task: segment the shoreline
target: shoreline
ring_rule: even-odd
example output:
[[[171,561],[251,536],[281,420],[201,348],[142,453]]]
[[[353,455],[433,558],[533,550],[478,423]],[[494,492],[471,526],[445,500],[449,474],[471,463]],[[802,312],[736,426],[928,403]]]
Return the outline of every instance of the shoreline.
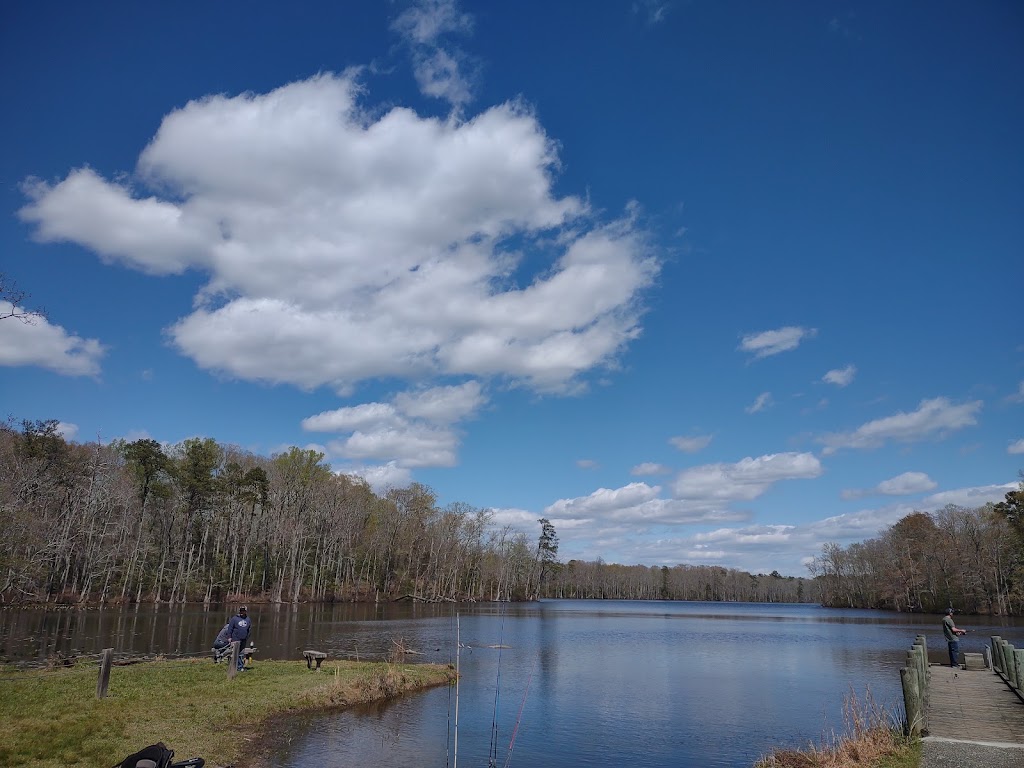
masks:
[[[354,705],[391,699],[454,682],[455,672],[446,665],[327,660],[319,672],[308,670],[304,661],[263,661],[228,681],[224,664],[214,664],[208,659],[156,661],[113,668],[107,698],[96,699],[97,664],[83,665],[67,669],[24,671],[7,666],[0,670],[0,764],[30,768],[56,768],[69,765],[109,767],[142,748],[160,741],[175,752],[176,761],[196,756],[205,758],[208,768],[259,768],[280,743],[277,725],[290,716],[340,711]]]

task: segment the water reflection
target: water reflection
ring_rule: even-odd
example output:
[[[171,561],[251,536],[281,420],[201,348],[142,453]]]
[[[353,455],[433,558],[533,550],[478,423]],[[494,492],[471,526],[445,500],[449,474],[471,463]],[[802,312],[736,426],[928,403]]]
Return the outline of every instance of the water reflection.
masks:
[[[899,670],[917,633],[927,635],[933,661],[941,662],[945,653],[938,617],[822,608],[813,606],[597,601],[546,601],[539,604],[479,604],[459,606],[462,680],[459,697],[459,761],[466,765],[504,764],[513,745],[511,765],[548,766],[747,766],[774,745],[801,746],[843,728],[842,700],[852,690],[891,704],[900,701]],[[271,764],[276,768],[415,766],[452,764],[454,692],[442,687],[387,704],[288,721]],[[397,641],[420,652],[415,660],[449,662],[455,655],[455,606],[403,604],[382,605],[250,606],[260,658],[297,658],[304,647],[326,650],[332,657],[382,658]],[[53,652],[90,653],[109,646],[125,652],[204,653],[232,609],[196,606],[142,607],[101,611],[0,610],[0,656],[10,659],[40,659]],[[964,651],[980,651],[991,633],[1024,643],[1022,621],[962,616],[960,623],[974,630],[964,641]]]

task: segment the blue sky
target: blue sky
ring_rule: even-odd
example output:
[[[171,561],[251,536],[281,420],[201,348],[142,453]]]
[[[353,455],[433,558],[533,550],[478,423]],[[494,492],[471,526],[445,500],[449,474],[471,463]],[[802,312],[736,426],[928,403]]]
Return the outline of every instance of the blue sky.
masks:
[[[1024,12],[1018,3],[663,2],[542,3],[366,2],[345,3],[7,4],[0,10],[0,68],[6,103],[0,130],[0,268],[47,316],[33,325],[0,320],[0,403],[14,419],[57,419],[76,441],[207,436],[269,456],[292,445],[321,449],[336,471],[360,474],[379,490],[422,481],[448,502],[493,508],[495,522],[538,534],[537,518],[549,517],[561,537],[561,557],[647,565],[695,563],[799,575],[825,542],[863,541],[909,512],[1002,499],[1024,465],[1024,329],[1018,308],[1024,244]]]

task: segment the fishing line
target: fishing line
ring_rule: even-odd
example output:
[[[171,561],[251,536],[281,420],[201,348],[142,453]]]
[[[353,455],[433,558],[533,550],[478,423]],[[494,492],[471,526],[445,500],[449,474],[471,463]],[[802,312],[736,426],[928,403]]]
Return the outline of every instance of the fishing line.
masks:
[[[539,655],[534,661],[526,686],[514,729],[511,737],[505,762],[503,768],[508,768],[511,760],[515,742],[519,729],[526,700],[536,667]]]
[[[498,733],[497,724],[499,701],[501,682],[501,665],[503,644],[503,631],[505,616],[505,604],[501,602],[501,621],[499,635],[497,671],[495,694],[492,718],[491,733],[491,741],[489,751],[489,760],[488,764],[490,768],[497,766],[498,744]]]
[[[445,768],[449,768],[450,764],[451,737],[452,719],[452,687],[449,683],[448,691],[447,726],[446,737],[446,759]],[[455,619],[454,612],[451,617],[451,625],[450,629],[454,631]],[[452,665],[451,649],[449,645],[449,667],[453,666]]]

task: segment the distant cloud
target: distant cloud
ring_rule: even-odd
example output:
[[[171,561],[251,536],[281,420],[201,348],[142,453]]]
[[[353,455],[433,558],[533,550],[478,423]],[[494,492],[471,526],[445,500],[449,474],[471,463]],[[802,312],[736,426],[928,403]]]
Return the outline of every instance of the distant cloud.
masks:
[[[648,462],[639,464],[633,467],[630,472],[632,476],[651,476],[669,474],[672,472],[672,468],[662,464]]]
[[[853,499],[871,495],[907,495],[925,492],[934,489],[937,485],[926,473],[918,472],[907,472],[882,482],[870,489],[844,490],[841,495],[845,499]]]
[[[662,23],[667,16],[672,4],[663,0],[634,0],[632,7],[633,14],[643,16],[646,22],[650,25],[656,25]]]
[[[456,46],[444,43],[443,38],[450,34],[469,34],[473,28],[473,18],[468,14],[461,12],[455,0],[420,0],[397,17],[392,27],[409,45],[412,57],[415,77],[422,93],[445,100],[456,106],[469,102],[472,96],[472,76],[466,73],[470,63],[465,53]]]
[[[1024,403],[1024,381],[1021,381],[1016,392],[1004,398],[1007,402],[1018,403]]]
[[[375,493],[382,494],[393,488],[403,488],[408,486],[412,480],[411,471],[407,468],[398,466],[396,462],[390,462],[382,465],[360,466],[343,470],[342,474],[354,475],[363,479]]]
[[[690,437],[682,436],[676,436],[669,439],[669,443],[681,451],[688,453],[695,453],[706,447],[713,439],[713,435],[704,435],[702,436],[694,436]]]
[[[1014,455],[1020,454],[1024,454],[1024,439],[1019,439],[1009,444],[1007,448],[1007,453]]]
[[[782,480],[815,478],[821,475],[823,470],[818,459],[812,453],[793,453],[767,454],[756,458],[748,457],[734,464],[717,463],[690,468],[683,471],[677,476],[673,486],[673,497],[700,506],[713,506],[738,501],[748,502],[762,495],[775,483]]]
[[[598,468],[599,464],[595,461],[590,459],[580,459],[575,462],[578,468],[587,470],[594,469]]]
[[[927,511],[937,510],[949,504],[971,508],[983,506],[988,503],[994,503],[1003,501],[1006,493],[1018,490],[1018,483],[1006,483],[1002,484],[955,489],[938,493],[925,498],[922,504]]]
[[[472,416],[487,402],[477,381],[470,381],[460,385],[420,389],[398,394],[390,403],[372,402],[325,412],[303,419],[302,428],[308,431],[349,433],[347,437],[329,442],[327,448],[330,455],[352,460],[380,460],[395,466],[387,471],[389,477],[395,476],[397,470],[415,467],[450,467],[457,463],[456,452],[460,438],[451,425]]]
[[[753,353],[756,358],[762,358],[774,355],[797,348],[803,340],[813,338],[817,333],[816,329],[790,326],[777,329],[751,334],[742,337],[739,349],[745,352]]]
[[[827,434],[818,440],[825,445],[824,454],[831,454],[843,448],[865,449],[878,447],[890,441],[903,442],[914,442],[937,436],[941,437],[950,432],[976,424],[976,415],[982,407],[982,400],[956,404],[943,397],[933,399],[921,401],[917,410],[909,413],[902,412],[866,423],[852,432]]]
[[[720,529],[704,533],[698,533],[691,537],[692,541],[704,544],[717,544],[728,543],[732,545],[743,545],[773,543],[787,541],[792,533],[794,526],[788,525],[765,525],[738,529]]]
[[[749,414],[757,413],[773,405],[773,400],[770,392],[764,392],[759,395],[751,405],[745,408],[745,411]]]
[[[74,439],[78,433],[79,429],[78,425],[72,423],[58,422],[56,430],[65,440],[70,441]]]
[[[73,376],[98,376],[100,372],[100,361],[106,353],[106,349],[98,340],[82,338],[69,333],[61,326],[52,324],[44,317],[36,317],[30,324],[16,319],[9,319],[0,323],[0,366],[14,367],[27,366],[38,366],[62,375]],[[0,317],[23,309],[5,301],[0,301]]]
[[[857,368],[853,365],[849,365],[841,369],[834,369],[827,372],[821,379],[828,383],[834,384],[840,387],[846,387],[852,382],[856,374]]]
[[[704,523],[719,521],[740,521],[749,519],[749,512],[729,510],[720,505],[718,507],[692,504],[682,500],[660,498],[661,487],[638,482],[615,489],[600,488],[588,496],[558,500],[544,509],[544,516],[556,523],[572,520],[601,524],[636,525],[667,524],[674,525]]]
[[[167,114],[142,153],[131,181],[106,180],[87,167],[72,170],[62,181],[27,183],[28,204],[19,212],[39,241],[78,243],[105,261],[157,276],[193,271],[209,275],[190,312],[166,329],[171,345],[204,369],[241,380],[290,384],[308,391],[324,385],[347,396],[359,382],[381,378],[493,377],[544,392],[578,392],[584,374],[611,367],[641,331],[642,293],[655,283],[661,263],[632,208],[616,221],[598,223],[582,198],[556,196],[557,147],[530,111],[518,102],[493,106],[467,119],[421,117],[408,108],[379,109],[362,103],[366,93],[355,72],[320,75],[263,93],[205,96]],[[4,323],[0,364],[41,364],[72,375],[95,375],[103,347],[44,323],[26,326]],[[406,23],[410,36],[425,40],[458,22],[437,20],[456,13],[454,4],[437,2]],[[508,279],[531,254],[541,255],[550,268],[520,283]]]

